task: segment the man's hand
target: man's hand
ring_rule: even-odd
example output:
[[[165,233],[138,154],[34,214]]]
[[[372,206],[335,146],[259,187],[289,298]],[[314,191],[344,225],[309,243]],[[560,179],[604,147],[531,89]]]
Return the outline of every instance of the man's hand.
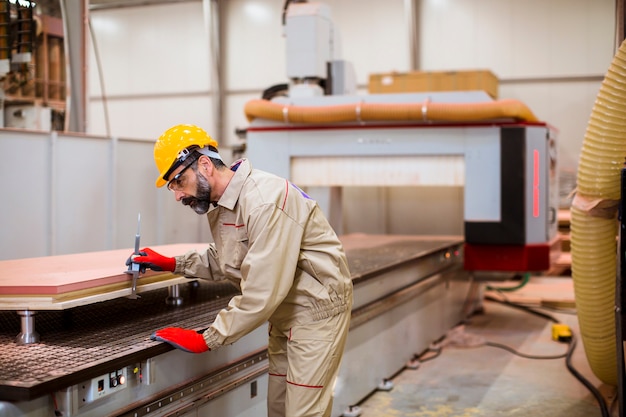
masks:
[[[152,340],[166,342],[177,348],[190,353],[201,353],[210,350],[205,341],[201,333],[199,333],[193,330],[189,330],[175,327],[170,327],[155,331],[150,337]]]
[[[164,256],[148,248],[145,248],[140,250],[138,255],[134,254],[131,255],[126,262],[126,265],[129,265],[133,262],[139,264],[141,272],[145,272],[147,268],[157,271],[167,271],[174,272],[176,265],[176,258]]]

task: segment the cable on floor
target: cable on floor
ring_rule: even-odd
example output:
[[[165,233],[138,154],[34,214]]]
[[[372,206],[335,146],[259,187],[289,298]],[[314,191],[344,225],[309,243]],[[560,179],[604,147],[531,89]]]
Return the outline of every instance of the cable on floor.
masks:
[[[419,357],[420,362],[426,362],[434,359],[441,355],[442,351],[443,350],[439,347],[436,347],[429,349],[429,352],[434,352],[432,355],[428,356],[425,354]]]
[[[491,290],[499,292],[510,292],[518,290],[522,288],[526,285],[527,285],[530,280],[530,273],[525,273],[520,284],[517,285],[512,287],[505,287],[493,286],[487,285],[486,288],[487,290]]]
[[[502,349],[521,357],[529,359],[542,360],[548,360],[565,358],[567,356],[567,352],[563,353],[564,354],[542,356],[526,354],[518,351],[508,346],[502,344],[491,342],[486,342],[486,346],[494,347]]]
[[[509,346],[502,344],[488,341],[481,336],[465,332],[465,325],[460,325],[449,331],[446,336],[438,345],[439,349],[445,346],[452,346],[470,348],[488,346],[502,349],[521,357],[529,359],[546,360],[561,359],[566,357],[567,351],[561,354],[544,356],[540,355],[532,355],[520,352]]]
[[[572,375],[588,389],[595,398],[600,408],[603,417],[611,417],[605,400],[601,393],[587,379],[574,368],[571,361],[577,342],[576,338],[573,331],[566,355],[566,366]],[[507,301],[502,301],[492,297],[486,296],[485,299],[491,301],[497,302],[511,307],[519,309],[546,319],[555,323],[561,324],[559,320],[553,316],[533,309],[531,308]]]
[[[441,347],[433,343],[426,351],[420,354],[415,354],[412,359],[414,361],[418,361],[419,363],[423,363],[434,359],[441,355],[442,351]]]

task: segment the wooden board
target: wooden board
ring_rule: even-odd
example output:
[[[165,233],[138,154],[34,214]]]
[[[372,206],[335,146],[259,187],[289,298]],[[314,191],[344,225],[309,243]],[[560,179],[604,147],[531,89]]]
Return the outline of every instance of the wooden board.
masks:
[[[59,310],[80,306],[127,296],[131,294],[132,277],[124,272],[127,268],[125,262],[134,249],[116,250],[0,261],[0,310]],[[419,241],[449,242],[451,239],[461,241],[463,237],[457,236],[373,235],[357,233],[340,237],[346,251],[373,248],[404,241]],[[189,279],[168,273],[148,271],[137,280],[137,293],[188,282]],[[181,255],[192,249],[206,251],[207,243],[153,246],[152,249],[167,256]]]
[[[134,249],[116,250],[0,261],[0,310],[41,309],[63,309],[130,295],[132,284],[132,276],[125,273],[127,269],[125,262]],[[170,273],[149,271],[140,275],[137,285],[137,293],[188,281],[187,279]],[[167,256],[181,255],[192,249],[204,250],[207,244],[175,244],[151,247],[156,251]]]
[[[515,291],[508,292],[486,291],[487,294],[496,298],[520,304],[535,306],[542,306],[558,308],[575,308],[575,297],[572,278],[568,277],[533,276],[525,286]],[[516,286],[519,283],[493,283],[493,287],[499,287],[503,288]]]

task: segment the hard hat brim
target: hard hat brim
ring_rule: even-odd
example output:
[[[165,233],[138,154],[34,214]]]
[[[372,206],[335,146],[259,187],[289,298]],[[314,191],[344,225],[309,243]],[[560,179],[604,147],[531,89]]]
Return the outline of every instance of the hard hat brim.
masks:
[[[166,185],[167,181],[166,181],[161,177],[157,178],[157,179],[155,184],[157,188],[160,188]]]

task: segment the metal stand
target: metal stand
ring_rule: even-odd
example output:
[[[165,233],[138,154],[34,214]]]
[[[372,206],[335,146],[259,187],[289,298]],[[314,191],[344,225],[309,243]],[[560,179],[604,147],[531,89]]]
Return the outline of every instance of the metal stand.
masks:
[[[16,337],[16,342],[18,345],[22,345],[34,343],[38,343],[40,339],[39,334],[35,331],[35,327],[34,316],[36,312],[29,310],[22,310],[16,312],[21,318],[21,330],[20,334]]]
[[[624,402],[626,396],[625,389],[626,377],[624,357],[624,336],[626,333],[625,321],[626,307],[626,222],[625,217],[626,213],[626,161],[621,171],[621,197],[619,205],[618,218],[619,222],[618,243],[618,252],[616,282],[615,291],[615,313],[616,335],[617,363],[618,388],[617,392],[620,417],[625,417]]]
[[[180,294],[180,289],[179,284],[177,284],[168,287],[168,296],[166,299],[166,304],[168,305],[175,306],[179,306],[183,304],[183,299],[181,295]]]

